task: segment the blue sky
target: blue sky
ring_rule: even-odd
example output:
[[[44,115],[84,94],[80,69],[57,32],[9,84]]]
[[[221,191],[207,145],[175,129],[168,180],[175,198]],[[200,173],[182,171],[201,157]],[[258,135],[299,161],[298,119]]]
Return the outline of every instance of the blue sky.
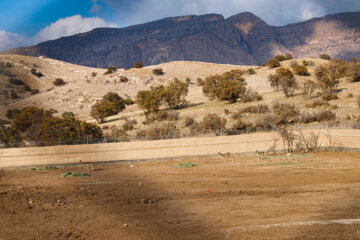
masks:
[[[354,0],[0,0],[0,50],[21,46],[30,45],[40,42],[91,30],[97,27],[122,27],[134,24],[138,24],[171,16],[178,16],[192,14],[218,13],[227,17],[241,12],[250,11],[262,18],[271,25],[283,25],[325,15],[331,13],[350,11],[360,11],[360,0]]]

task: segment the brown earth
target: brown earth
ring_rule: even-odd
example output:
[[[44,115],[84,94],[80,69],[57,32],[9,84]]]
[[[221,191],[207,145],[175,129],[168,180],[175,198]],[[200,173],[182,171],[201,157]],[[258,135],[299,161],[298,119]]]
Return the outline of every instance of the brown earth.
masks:
[[[91,171],[92,177],[58,177],[66,171],[81,172],[85,170],[77,166],[72,166],[50,171],[30,171],[25,169],[3,170],[0,174],[0,239],[201,239],[360,239],[360,153],[316,153],[307,155],[277,156],[270,156],[266,159],[261,159],[256,156],[234,156],[232,160],[223,160],[208,157],[181,159],[202,165],[196,167],[180,168],[171,166],[181,161],[144,162],[95,166],[95,171]],[[339,219],[356,219],[344,221],[328,221]],[[282,224],[274,227],[270,224]]]

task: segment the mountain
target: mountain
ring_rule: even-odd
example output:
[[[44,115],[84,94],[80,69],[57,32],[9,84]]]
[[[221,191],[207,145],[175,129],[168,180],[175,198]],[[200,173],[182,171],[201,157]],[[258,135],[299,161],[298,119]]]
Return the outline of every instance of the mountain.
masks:
[[[92,67],[105,67],[112,65],[119,67],[132,67],[134,63],[140,61],[147,65],[153,65],[165,62],[182,60],[245,65],[258,65],[268,60],[277,54],[288,52],[292,53],[295,57],[306,57],[317,56],[322,53],[327,53],[334,57],[348,58],[353,57],[360,57],[360,12],[342,13],[330,15],[280,27],[268,25],[265,21],[251,13],[247,12],[235,15],[226,19],[222,15],[214,14],[195,16],[172,17],[148,23],[122,28],[99,28],[88,32],[41,43],[35,46],[18,48],[2,52],[2,54],[16,54],[32,56],[43,56],[76,64]]]

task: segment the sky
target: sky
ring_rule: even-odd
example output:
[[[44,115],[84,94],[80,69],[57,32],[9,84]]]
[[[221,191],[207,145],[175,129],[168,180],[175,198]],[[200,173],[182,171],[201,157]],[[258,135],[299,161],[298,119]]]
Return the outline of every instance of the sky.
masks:
[[[167,17],[193,14],[197,15],[209,13],[215,13],[222,14],[225,18],[243,12],[251,12],[265,20],[270,25],[279,26],[339,12],[360,11],[360,0],[0,0],[0,51],[21,46],[33,45],[41,42],[92,30],[101,27],[125,27],[131,25],[143,23]]]

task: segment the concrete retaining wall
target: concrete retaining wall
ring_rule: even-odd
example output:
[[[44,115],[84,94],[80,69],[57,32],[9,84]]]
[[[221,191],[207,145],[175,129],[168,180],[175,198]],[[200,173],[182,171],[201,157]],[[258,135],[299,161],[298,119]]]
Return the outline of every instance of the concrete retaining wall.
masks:
[[[99,144],[62,146],[17,148],[0,150],[0,168],[9,167],[32,166],[38,165],[65,164],[77,163],[81,160],[91,162],[98,162],[130,160],[157,159],[217,154],[219,152],[226,152],[237,153],[252,152],[256,150],[267,150],[277,135],[276,133],[257,133],[253,134],[232,136],[189,138],[166,140]],[[336,141],[337,146],[352,148],[360,148],[360,130],[331,130],[331,134]],[[323,147],[329,144],[325,138],[324,139]],[[279,151],[283,146],[280,140],[278,146]],[[321,131],[325,134],[324,130],[312,130],[316,132]]]

